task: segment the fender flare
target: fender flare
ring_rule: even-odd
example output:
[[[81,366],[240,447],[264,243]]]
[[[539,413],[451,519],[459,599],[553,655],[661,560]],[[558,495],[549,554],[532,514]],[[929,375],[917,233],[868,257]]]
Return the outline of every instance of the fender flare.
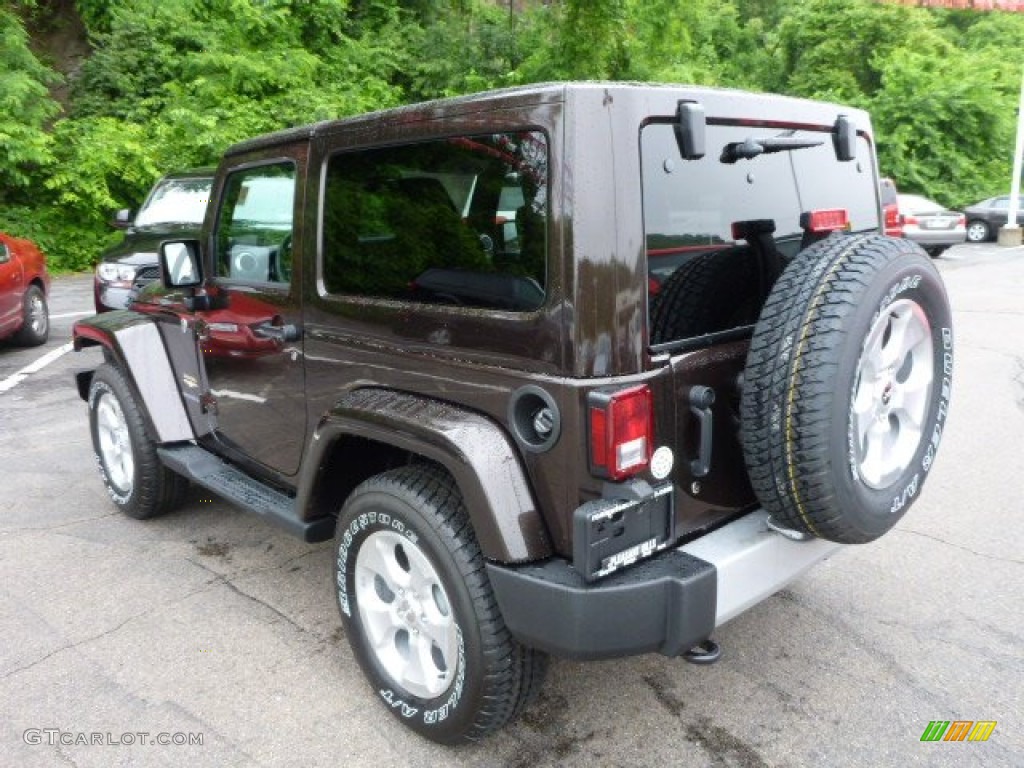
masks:
[[[304,470],[311,475],[303,477],[298,508],[304,507],[315,484],[314,476],[336,441],[344,436],[354,436],[394,446],[434,461],[447,469],[458,485],[483,555],[489,560],[504,563],[525,562],[550,557],[553,551],[547,531],[514,446],[499,424],[484,416],[428,397],[379,388],[363,388],[347,393],[322,419],[315,430]]]
[[[73,344],[76,351],[91,346],[102,346],[107,350],[131,380],[142,401],[154,439],[161,444],[195,439],[196,435],[184,403],[161,324],[152,317],[125,309],[97,315],[75,322],[73,329]],[[76,373],[77,388],[81,397],[87,400],[93,370]]]

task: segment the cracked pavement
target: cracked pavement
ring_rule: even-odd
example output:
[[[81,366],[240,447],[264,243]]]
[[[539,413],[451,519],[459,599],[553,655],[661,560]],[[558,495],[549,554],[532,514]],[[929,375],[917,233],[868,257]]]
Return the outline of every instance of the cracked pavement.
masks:
[[[788,766],[1015,766],[1024,764],[1024,518],[1020,510],[1024,490],[1024,250],[960,245],[939,259],[954,307],[956,358],[952,409],[935,468],[921,499],[892,533],[872,545],[849,548],[716,632],[724,659],[708,668],[654,655],[595,663],[553,662],[542,696],[516,724],[481,744],[454,750],[431,745],[408,733],[387,713],[358,670],[341,629],[331,587],[331,545],[306,545],[197,489],[178,512],[144,523],[116,514],[99,481],[90,448],[85,405],[76,396],[72,372],[97,363],[96,351],[65,355],[0,396],[0,627],[0,697],[5,703],[0,735],[0,765],[52,766],[437,766]],[[25,743],[25,730],[35,728],[73,734],[203,733],[203,745]],[[920,743],[922,731],[935,720],[997,720],[998,726],[986,743]],[[68,341],[71,318],[56,320],[48,347],[29,351],[0,346],[0,380]],[[89,279],[57,279],[50,312],[71,313],[90,306]]]

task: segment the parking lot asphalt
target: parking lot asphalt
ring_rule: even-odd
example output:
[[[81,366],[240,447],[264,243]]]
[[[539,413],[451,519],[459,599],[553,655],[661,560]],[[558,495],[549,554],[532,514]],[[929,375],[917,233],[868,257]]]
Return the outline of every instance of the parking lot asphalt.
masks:
[[[73,386],[73,370],[97,365],[97,351],[61,353],[36,371],[33,363],[69,343],[71,322],[91,309],[90,280],[82,277],[55,279],[51,305],[54,332],[46,347],[29,350],[0,345],[0,700],[4,701],[0,743],[1,766],[494,766],[533,768],[540,766],[1024,766],[1024,470],[1024,249],[964,245],[938,259],[954,308],[956,362],[951,412],[935,469],[918,503],[891,533],[873,544],[847,548],[778,594],[717,630],[724,658],[711,668],[653,655],[591,664],[554,660],[542,696],[515,725],[481,743],[453,749],[430,744],[407,732],[387,713],[356,667],[341,628],[331,589],[331,544],[307,545],[198,490],[181,510],[149,522],[133,521],[116,512],[100,484],[90,446],[86,408]],[[987,742],[920,742],[925,728],[934,720],[996,721]]]

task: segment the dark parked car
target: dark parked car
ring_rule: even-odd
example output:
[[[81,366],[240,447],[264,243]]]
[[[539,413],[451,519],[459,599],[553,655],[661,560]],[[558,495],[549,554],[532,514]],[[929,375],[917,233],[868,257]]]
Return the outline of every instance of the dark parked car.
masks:
[[[440,743],[477,739],[514,719],[540,690],[548,655],[597,660],[653,652],[706,664],[719,659],[714,629],[767,597],[844,544],[866,543],[885,534],[921,495],[946,423],[953,362],[951,316],[940,274],[915,242],[883,236],[873,135],[869,114],[855,108],[732,90],[614,83],[561,83],[482,93],[283,131],[229,147],[216,173],[213,199],[200,235],[161,244],[161,282],[147,287],[127,310],[90,317],[75,324],[75,347],[103,346],[103,364],[78,374],[100,476],[114,504],[133,518],[151,518],[181,504],[192,481],[310,541],[335,540],[329,580],[347,639],[376,699],[404,725]],[[765,644],[785,647],[785,627]]]
[[[977,243],[993,240],[996,238],[999,229],[1007,223],[1010,197],[1006,195],[987,199],[975,204],[965,207],[966,221],[966,238],[968,242]],[[1020,196],[1018,207],[1018,224],[1024,223],[1024,196]]]
[[[160,278],[156,251],[160,242],[169,238],[192,237],[198,233],[205,215],[213,174],[213,168],[201,168],[190,171],[168,174],[155,184],[133,220],[129,209],[117,211],[114,226],[126,230],[123,239],[103,253],[95,271],[94,282],[94,304],[97,312],[126,308],[138,291],[144,286]]]
[[[29,240],[16,238],[0,232],[0,339],[12,337],[16,343],[28,346],[44,344],[49,335],[49,320],[47,302],[50,280],[44,255],[38,247]]]
[[[907,194],[898,194],[899,215],[903,237],[912,240],[922,246],[932,257],[936,257],[950,247],[964,242],[966,238],[965,223],[965,215],[961,212],[947,209],[940,204],[921,195]]]

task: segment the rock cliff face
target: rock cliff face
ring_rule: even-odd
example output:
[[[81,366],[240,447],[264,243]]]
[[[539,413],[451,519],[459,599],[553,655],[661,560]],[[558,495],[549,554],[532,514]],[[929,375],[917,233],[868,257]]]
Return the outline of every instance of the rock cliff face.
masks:
[[[63,76],[51,85],[50,94],[66,112],[70,101],[71,84],[91,51],[87,32],[73,0],[40,0],[36,9],[25,15],[25,25],[30,37],[32,50],[42,62]]]

